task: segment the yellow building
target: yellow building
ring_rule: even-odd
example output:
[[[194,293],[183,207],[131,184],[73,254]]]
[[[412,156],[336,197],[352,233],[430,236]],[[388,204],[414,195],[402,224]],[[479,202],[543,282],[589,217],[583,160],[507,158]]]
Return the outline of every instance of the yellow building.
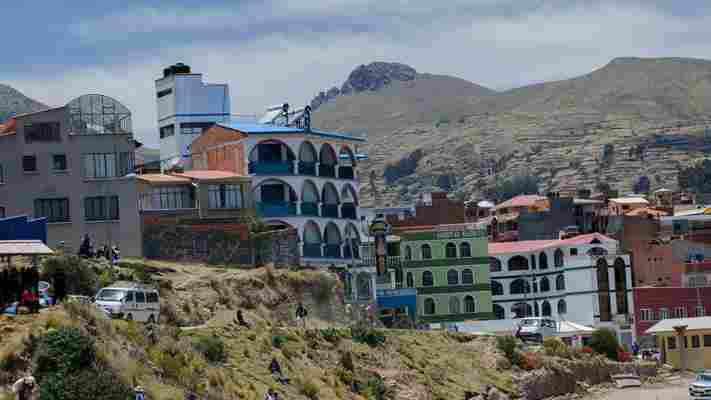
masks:
[[[688,318],[666,319],[659,322],[647,330],[646,334],[655,335],[662,357],[662,361],[672,365],[676,368],[682,368],[682,362],[683,354],[686,353],[686,370],[711,369],[711,317],[696,317]],[[681,331],[683,336],[678,335]]]

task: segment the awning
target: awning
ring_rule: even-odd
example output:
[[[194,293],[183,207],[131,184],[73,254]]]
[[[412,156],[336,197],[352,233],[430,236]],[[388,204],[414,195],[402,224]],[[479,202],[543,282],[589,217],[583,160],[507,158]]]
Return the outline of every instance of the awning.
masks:
[[[53,254],[53,251],[41,241],[37,240],[10,240],[6,241],[0,241],[0,256],[21,256],[44,255],[48,255]]]

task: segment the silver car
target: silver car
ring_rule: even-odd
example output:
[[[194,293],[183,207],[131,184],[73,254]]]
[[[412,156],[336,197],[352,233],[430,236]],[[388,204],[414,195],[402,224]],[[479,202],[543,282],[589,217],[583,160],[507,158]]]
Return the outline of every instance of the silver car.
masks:
[[[555,335],[557,331],[556,322],[552,319],[544,317],[527,317],[529,318],[524,318],[519,321],[517,329],[517,336],[524,340],[531,340],[541,342],[546,338]]]
[[[698,374],[695,380],[690,384],[689,389],[689,395],[692,400],[711,400],[711,371],[706,371]]]

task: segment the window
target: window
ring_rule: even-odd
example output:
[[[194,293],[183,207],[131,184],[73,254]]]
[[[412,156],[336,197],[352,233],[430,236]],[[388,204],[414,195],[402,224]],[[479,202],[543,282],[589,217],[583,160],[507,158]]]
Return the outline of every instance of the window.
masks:
[[[159,298],[157,293],[155,292],[148,292],[150,293],[146,293],[146,299],[148,303],[157,303],[159,302]]]
[[[406,246],[405,249],[405,260],[412,260],[412,250],[410,246]]]
[[[698,317],[704,317],[705,315],[705,307],[702,305],[697,305],[695,311],[695,316]]]
[[[703,346],[706,347],[711,347],[711,335],[704,335],[703,338]]]
[[[0,206],[0,218],[5,218],[6,216],[6,212],[5,207]]]
[[[693,335],[695,336],[691,336],[691,344],[692,348],[699,348],[700,346],[700,337],[697,335]]]
[[[422,286],[433,286],[433,275],[431,271],[424,271],[422,274]]]
[[[60,124],[57,122],[50,122],[46,123],[42,123],[28,124],[24,126],[25,141],[26,143],[41,142],[57,142],[61,141],[60,130]]]
[[[460,244],[460,257],[463,258],[471,257],[471,248],[469,243],[465,242],[464,242]]]
[[[554,254],[554,264],[556,268],[558,268],[563,267],[564,263],[564,255],[562,251],[563,250],[557,249]]]
[[[450,300],[449,307],[449,313],[454,315],[460,313],[460,303],[458,298],[454,297],[453,296]]]
[[[32,155],[27,155],[29,156],[23,156],[23,161],[22,163],[24,172],[33,172],[37,171],[37,167],[36,156]]]
[[[60,198],[58,199],[38,199],[34,201],[35,217],[38,218],[47,218],[47,222],[51,223],[60,222],[70,222],[69,205],[69,199],[65,198]]]
[[[548,301],[544,301],[542,304],[541,309],[541,315],[545,317],[550,317],[552,313],[551,307],[549,302]]]
[[[541,292],[546,292],[550,291],[550,284],[548,278],[544,277],[542,278],[541,278],[539,286]]]
[[[4,165],[0,164],[0,184],[4,183],[4,171],[3,166]]]
[[[94,221],[117,220],[119,219],[119,196],[108,196],[106,197],[100,196],[98,197],[89,197],[85,198],[85,217],[86,221]]]
[[[167,88],[169,89],[162,90],[157,92],[157,98],[161,98],[166,96],[172,94],[172,88]]]
[[[243,204],[243,197],[241,185],[227,184],[221,184],[219,185],[210,185],[208,189],[209,198],[208,199],[208,206],[212,209],[235,209],[242,208]]]
[[[455,244],[453,243],[447,243],[445,247],[445,254],[446,258],[457,258],[457,249]]]
[[[497,320],[501,320],[505,319],[505,312],[504,308],[499,305],[495,304],[493,305],[493,309],[496,321]]]
[[[512,258],[511,258],[508,263],[508,267],[509,271],[515,271],[528,270],[528,262],[526,258],[521,256],[516,256]]]
[[[476,311],[475,302],[473,297],[471,296],[466,296],[464,300],[464,308],[465,313],[475,313]]]
[[[451,269],[447,272],[447,275],[448,285],[458,285],[459,283],[459,276],[458,271]]]
[[[112,178],[117,176],[116,159],[116,154],[112,153],[98,153],[94,154],[84,154],[85,173],[85,177],[91,179]]]
[[[181,134],[186,134],[199,135],[213,125],[215,124],[211,122],[198,122],[194,123],[180,123],[180,130]]]
[[[672,336],[673,337],[667,337],[667,347],[669,350],[676,349],[676,337]]]
[[[434,315],[435,313],[435,303],[433,299],[429,298],[428,298],[424,300],[424,314],[427,315]]]
[[[548,268],[547,257],[546,253],[545,252],[541,252],[539,255],[539,269],[543,270]]]
[[[529,283],[524,280],[519,278],[519,279],[514,280],[510,285],[510,294],[520,294],[529,293],[531,292]]]
[[[498,258],[492,257],[489,258],[490,264],[490,272],[499,272],[502,270],[502,266],[501,262]]]
[[[464,269],[462,272],[462,276],[461,280],[463,285],[473,285],[474,281],[473,273],[471,269]]]
[[[668,313],[668,309],[666,308],[661,308],[659,311],[659,320],[669,319]]]
[[[431,251],[431,247],[427,244],[425,244],[421,246],[422,259],[430,259],[432,258]]]
[[[53,170],[56,171],[66,171],[67,169],[67,159],[65,154],[57,154],[53,155]]]
[[[414,282],[413,275],[411,272],[407,272],[406,278],[407,282],[407,287],[411,288],[414,287]]]
[[[174,135],[175,133],[175,128],[173,124],[169,124],[171,125],[164,126],[159,128],[160,137],[161,139],[169,137]]]
[[[190,187],[180,186],[174,186],[170,187],[156,187],[149,193],[141,195],[141,210],[157,210],[180,209],[188,209],[195,208],[194,203],[194,197],[193,192]]]
[[[556,278],[556,290],[559,291],[565,290],[565,279],[563,275],[558,275]]]
[[[643,309],[640,309],[640,320],[643,321],[652,321],[653,319],[653,313],[651,309],[645,309],[647,308]]]
[[[138,303],[144,303],[146,302],[145,293],[143,292],[135,292],[135,302]]]
[[[557,307],[557,311],[559,315],[565,315],[567,312],[567,305],[565,301],[565,300],[562,300],[562,299],[558,301]]]
[[[674,310],[674,318],[686,318],[686,308],[684,307],[675,307]]]
[[[492,280],[491,283],[492,296],[498,296],[503,295],[503,287],[501,283],[497,281]]]
[[[531,269],[536,269],[536,256],[534,255],[530,255],[530,263]]]
[[[578,254],[578,249],[576,248],[571,248],[570,251],[570,255],[573,256],[577,256]]]
[[[134,292],[130,291],[126,293],[125,300],[127,302],[134,302]]]
[[[135,163],[135,156],[133,152],[120,152],[119,155],[119,176],[124,176],[130,173],[134,173]]]

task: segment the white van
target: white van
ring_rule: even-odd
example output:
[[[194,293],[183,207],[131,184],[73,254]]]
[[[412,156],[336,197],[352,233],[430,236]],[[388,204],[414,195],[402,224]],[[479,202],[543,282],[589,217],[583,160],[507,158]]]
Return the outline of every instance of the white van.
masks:
[[[160,313],[160,301],[158,291],[148,286],[134,282],[117,282],[109,286],[100,290],[97,294],[94,301],[95,305],[107,313],[108,316],[112,318],[143,322],[156,323],[159,321]]]

